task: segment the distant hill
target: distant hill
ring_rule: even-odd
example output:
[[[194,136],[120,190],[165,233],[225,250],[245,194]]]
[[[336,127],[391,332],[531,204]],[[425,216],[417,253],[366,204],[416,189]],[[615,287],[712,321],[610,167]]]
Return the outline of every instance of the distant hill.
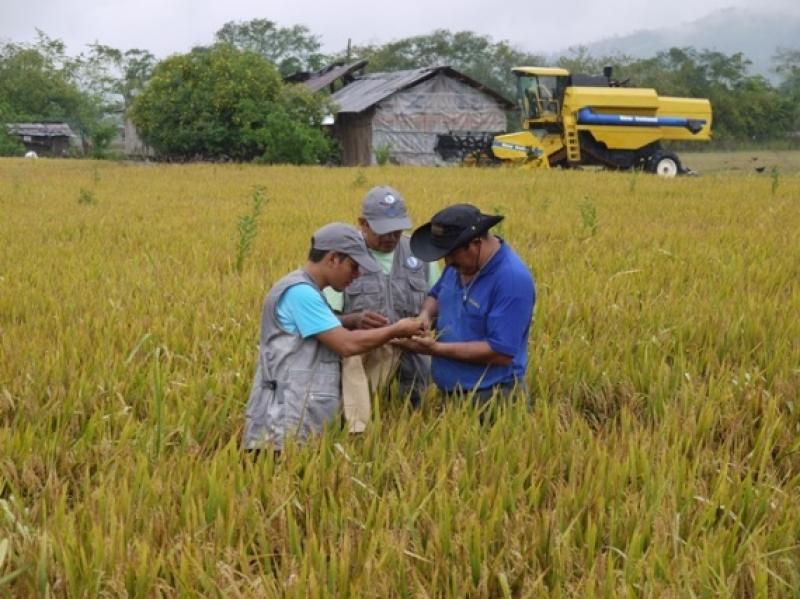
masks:
[[[728,55],[741,52],[752,61],[751,74],[760,74],[774,81],[776,76],[772,71],[772,57],[777,47],[800,48],[800,11],[793,15],[762,12],[751,9],[728,8],[713,12],[707,16],[675,27],[638,31],[630,35],[613,37],[584,45],[592,56],[611,56],[623,54],[638,58],[651,57],[659,51],[675,47],[693,47],[698,50],[708,49],[718,51]]]

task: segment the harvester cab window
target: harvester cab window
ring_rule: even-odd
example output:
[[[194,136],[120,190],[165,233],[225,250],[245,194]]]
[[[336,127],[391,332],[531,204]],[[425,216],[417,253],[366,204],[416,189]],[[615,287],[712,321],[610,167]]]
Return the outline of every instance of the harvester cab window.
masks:
[[[554,116],[558,114],[559,110],[557,78],[549,76],[524,76],[518,76],[518,94],[520,105],[524,118],[531,120],[541,118],[545,116]]]
[[[523,77],[518,77],[518,96],[523,117],[529,119],[538,117],[538,83],[536,77]]]
[[[538,81],[540,104],[540,113],[555,115],[559,112],[557,96],[557,78],[552,76],[540,76]]]

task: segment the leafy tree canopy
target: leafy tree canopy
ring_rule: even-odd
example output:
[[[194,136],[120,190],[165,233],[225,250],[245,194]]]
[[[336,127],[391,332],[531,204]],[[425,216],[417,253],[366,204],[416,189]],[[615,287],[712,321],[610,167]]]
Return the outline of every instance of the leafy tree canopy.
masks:
[[[323,96],[312,94],[299,86],[285,87],[278,72],[272,64],[260,55],[250,51],[241,51],[228,44],[218,44],[211,47],[196,48],[186,54],[173,56],[157,64],[145,89],[134,101],[130,115],[142,138],[162,156],[176,160],[205,159],[261,160],[269,162],[315,163],[327,159],[331,146],[319,127],[322,117],[331,110]]]
[[[480,35],[470,31],[452,32],[440,29],[430,34],[406,38],[383,45],[372,45],[356,47],[351,50],[354,54],[369,61],[368,70],[374,72],[403,70],[438,65],[448,65],[466,74],[511,99],[515,93],[513,76],[510,71],[513,66],[543,64],[545,60],[542,56],[525,52],[514,47],[507,41],[494,42],[491,37]]]
[[[6,44],[0,48],[0,105],[4,106],[5,118],[16,120],[66,120],[82,124],[88,103],[75,82],[74,74],[77,68],[77,61],[66,56],[63,43],[49,38],[39,31],[38,38],[34,44]]]
[[[88,55],[69,56],[62,41],[50,38],[39,30],[36,41],[30,44],[8,43],[0,47],[0,122],[27,121],[65,121],[82,138],[94,157],[101,157],[117,132],[117,121],[114,115],[123,111],[124,106],[142,85],[154,63],[153,55],[140,49],[123,52],[96,43]],[[9,145],[6,141],[2,145],[6,153]]]
[[[217,43],[227,43],[238,49],[253,52],[262,56],[274,64],[283,76],[299,71],[311,71],[321,69],[329,59],[320,51],[321,47],[318,36],[312,35],[306,26],[280,27],[272,21],[265,19],[255,19],[242,22],[229,21],[214,35]]]
[[[778,48],[773,58],[775,66],[774,70],[781,78],[779,89],[786,102],[791,106],[792,116],[792,131],[800,131],[800,48],[795,49],[785,48]]]
[[[151,75],[156,63],[155,55],[146,50],[135,48],[124,51],[98,43],[90,44],[90,51],[87,56],[82,56],[80,74],[82,85],[90,92],[99,97],[105,98],[113,104],[116,97],[122,102],[116,108],[124,110],[130,107],[136,95],[138,95]]]

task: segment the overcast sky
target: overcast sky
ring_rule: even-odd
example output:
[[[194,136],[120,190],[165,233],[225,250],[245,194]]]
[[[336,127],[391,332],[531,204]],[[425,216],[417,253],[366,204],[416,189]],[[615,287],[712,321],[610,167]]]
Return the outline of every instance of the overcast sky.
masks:
[[[537,53],[555,52],[571,46],[646,29],[668,27],[695,20],[721,8],[732,7],[798,13],[799,0],[673,0],[658,2],[643,0],[574,0],[568,3],[537,0],[407,0],[384,2],[355,0],[139,0],[0,0],[0,41],[31,42],[37,28],[66,42],[68,53],[74,55],[84,51],[87,44],[96,41],[121,49],[144,48],[161,57],[212,42],[215,32],[227,21],[267,18],[285,27],[297,24],[304,25],[321,38],[324,50],[331,52],[345,49],[349,37],[356,44],[383,43],[409,36],[429,33],[436,29],[467,30],[490,36],[496,41],[507,40],[524,50]]]

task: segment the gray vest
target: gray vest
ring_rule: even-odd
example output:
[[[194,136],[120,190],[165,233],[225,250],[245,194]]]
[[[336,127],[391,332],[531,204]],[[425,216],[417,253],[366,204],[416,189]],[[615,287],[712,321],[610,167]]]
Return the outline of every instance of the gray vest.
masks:
[[[390,274],[364,272],[344,290],[343,311],[344,314],[367,310],[385,314],[392,323],[401,318],[417,316],[427,294],[429,264],[414,257],[410,247],[410,237],[403,235],[396,247]],[[398,375],[401,395],[413,389],[418,396],[424,395],[430,377],[430,357],[408,352],[403,352],[400,359]]]
[[[286,437],[295,437],[301,441],[320,432],[323,426],[335,418],[341,403],[340,370],[340,357],[312,336],[304,339],[297,333],[289,333],[282,329],[277,319],[276,309],[281,296],[289,287],[301,283],[308,283],[318,290],[316,283],[305,270],[297,270],[284,277],[271,288],[265,300],[262,315],[258,364],[247,407],[243,442],[245,449],[256,449],[271,445],[276,449],[282,449]]]
[[[368,310],[384,314],[393,322],[401,318],[417,315],[426,296],[429,265],[413,256],[408,236],[402,236],[395,250],[392,269],[388,276],[382,272],[374,273],[364,272],[344,290],[343,314]]]

